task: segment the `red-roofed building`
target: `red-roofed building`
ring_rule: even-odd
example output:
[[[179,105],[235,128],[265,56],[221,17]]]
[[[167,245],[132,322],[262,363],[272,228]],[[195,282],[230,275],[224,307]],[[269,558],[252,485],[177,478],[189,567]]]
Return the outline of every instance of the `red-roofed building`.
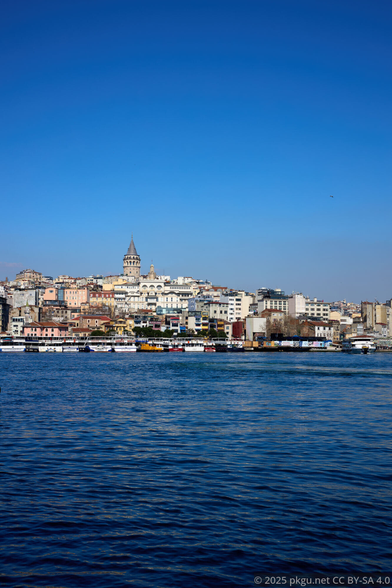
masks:
[[[86,328],[74,327],[70,327],[71,334],[76,336],[79,337],[87,337],[91,334],[92,330],[93,329]]]
[[[312,321],[306,320],[300,324],[301,332],[301,336],[312,336],[317,337],[324,338],[328,340],[333,340],[334,328],[332,324],[327,323],[319,321]]]
[[[94,329],[98,329],[103,323],[111,320],[109,316],[103,315],[81,315],[73,319],[69,322],[72,327],[88,328]]]
[[[68,334],[68,324],[64,323],[59,323],[51,321],[46,322],[32,322],[25,325],[23,329],[23,335],[26,337],[66,337]]]
[[[107,306],[114,309],[115,299],[115,293],[108,291],[97,291],[95,292],[90,292],[90,306]]]

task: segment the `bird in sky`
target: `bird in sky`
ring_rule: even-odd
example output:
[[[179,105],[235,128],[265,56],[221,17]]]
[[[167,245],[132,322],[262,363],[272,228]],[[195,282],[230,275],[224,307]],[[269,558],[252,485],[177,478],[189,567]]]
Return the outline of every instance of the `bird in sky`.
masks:
[[[333,195],[330,195],[331,198],[333,198]]]

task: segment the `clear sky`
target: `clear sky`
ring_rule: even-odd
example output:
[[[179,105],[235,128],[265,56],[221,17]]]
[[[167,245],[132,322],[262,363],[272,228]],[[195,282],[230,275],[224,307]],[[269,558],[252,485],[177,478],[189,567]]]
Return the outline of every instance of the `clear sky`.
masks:
[[[14,0],[2,3],[0,25],[0,280],[28,267],[52,276],[120,273],[132,231],[145,273],[153,259],[157,272],[211,279],[215,284],[251,290],[264,286],[298,291],[324,299],[381,300],[392,297],[391,251],[392,247],[391,209],[392,2],[388,1],[294,0]]]

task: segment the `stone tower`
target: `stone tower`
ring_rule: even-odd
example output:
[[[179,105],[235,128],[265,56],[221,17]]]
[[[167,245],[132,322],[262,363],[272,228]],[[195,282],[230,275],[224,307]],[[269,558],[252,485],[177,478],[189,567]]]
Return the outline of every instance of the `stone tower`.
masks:
[[[131,242],[129,246],[128,250],[123,259],[123,269],[124,275],[131,276],[135,277],[136,279],[140,279],[140,268],[141,262],[140,257],[137,252],[133,239],[133,235],[132,234]]]
[[[148,280],[155,280],[156,278],[156,274],[153,263],[150,266],[150,270],[148,274]]]

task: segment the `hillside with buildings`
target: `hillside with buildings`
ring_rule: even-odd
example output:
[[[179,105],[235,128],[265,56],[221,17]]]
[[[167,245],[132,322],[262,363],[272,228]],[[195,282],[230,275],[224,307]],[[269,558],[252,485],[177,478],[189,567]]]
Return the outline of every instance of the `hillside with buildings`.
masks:
[[[132,237],[129,247],[123,258],[123,274],[106,276],[98,275],[74,277],[68,275],[46,276],[36,270],[26,269],[17,274],[14,280],[0,282],[0,324],[2,335],[51,337],[64,336],[87,337],[95,331],[123,335],[148,330],[155,333],[167,333],[178,335],[222,337],[251,340],[275,335],[317,337],[336,342],[358,335],[370,334],[380,339],[388,339],[392,334],[391,299],[384,303],[363,301],[360,305],[345,300],[330,302],[309,297],[297,292],[287,294],[279,289],[261,287],[254,293],[223,286],[188,276],[173,278],[167,275],[157,275],[152,263],[147,275],[141,275],[141,260]]]

